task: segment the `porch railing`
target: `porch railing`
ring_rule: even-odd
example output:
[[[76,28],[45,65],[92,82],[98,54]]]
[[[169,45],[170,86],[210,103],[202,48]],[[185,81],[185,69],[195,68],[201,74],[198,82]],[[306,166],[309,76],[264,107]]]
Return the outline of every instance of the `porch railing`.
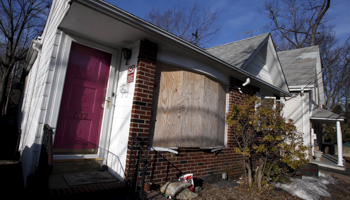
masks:
[[[126,186],[127,186],[135,190],[135,194],[137,192],[138,186],[137,188],[140,171],[140,167],[141,163],[143,163],[143,167],[141,171],[142,177],[140,187],[139,198],[142,199],[143,197],[144,188],[145,176],[148,169],[148,167],[150,163],[148,154],[143,148],[135,134],[132,134],[132,139],[130,147],[130,152],[129,163],[126,182]],[[130,173],[131,169],[132,171],[132,175]],[[131,180],[129,180],[130,176],[131,175]],[[133,159],[133,163],[132,165],[132,161]]]

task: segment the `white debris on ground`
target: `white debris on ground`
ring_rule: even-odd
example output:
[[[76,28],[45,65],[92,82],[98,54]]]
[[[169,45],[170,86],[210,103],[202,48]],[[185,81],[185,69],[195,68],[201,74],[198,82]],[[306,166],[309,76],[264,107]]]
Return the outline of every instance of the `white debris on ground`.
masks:
[[[303,177],[304,178],[300,179],[291,178],[291,183],[276,183],[275,186],[284,190],[295,196],[296,196],[302,199],[309,200],[316,200],[320,199],[321,195],[323,197],[331,197],[331,195],[327,189],[326,185],[331,184],[336,184],[339,182],[329,175],[321,172],[319,172],[319,177],[320,178],[303,176]]]

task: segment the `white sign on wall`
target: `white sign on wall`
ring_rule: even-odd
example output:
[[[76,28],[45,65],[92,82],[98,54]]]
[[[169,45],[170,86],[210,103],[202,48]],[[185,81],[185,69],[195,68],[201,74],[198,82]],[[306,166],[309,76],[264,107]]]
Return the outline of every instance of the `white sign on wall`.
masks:
[[[130,83],[134,81],[135,67],[135,65],[130,66],[128,68],[127,79],[127,83]]]

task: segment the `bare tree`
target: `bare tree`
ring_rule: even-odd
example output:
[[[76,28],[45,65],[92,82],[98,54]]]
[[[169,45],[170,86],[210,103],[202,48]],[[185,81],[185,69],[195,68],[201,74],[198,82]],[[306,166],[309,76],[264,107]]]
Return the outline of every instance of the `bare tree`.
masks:
[[[16,63],[25,59],[30,41],[41,33],[45,24],[45,21],[50,2],[49,0],[0,0],[0,76],[0,104],[1,108],[4,103],[6,86],[11,72]]]
[[[324,30],[326,31],[322,31],[316,41],[319,45],[323,69],[323,73],[324,93],[326,100],[325,105],[324,105],[326,109],[334,110],[338,105],[346,105],[346,104],[350,97],[349,89],[350,87],[350,75],[349,71],[350,67],[350,44],[347,40],[344,44],[339,45],[339,41],[335,37],[335,32],[328,29]]]
[[[270,18],[270,22],[263,28],[271,32],[275,39],[275,45],[278,50],[287,50],[306,47],[315,45],[319,45],[323,70],[322,68],[325,100],[325,108],[331,110],[337,107],[337,105],[346,105],[349,99],[350,75],[348,74],[350,61],[349,57],[350,53],[350,44],[339,44],[332,26],[327,25],[326,22],[328,21],[326,13],[330,6],[330,0],[269,0],[264,3],[263,8],[260,12],[266,15]]]
[[[330,6],[330,0],[284,0],[280,1],[272,0],[264,2],[264,7],[260,12],[268,16],[271,20],[266,26],[265,29],[271,31],[274,37],[277,38],[276,43],[276,48],[280,50],[286,50],[305,47],[308,46],[312,46],[316,44],[316,37],[318,28],[323,25],[326,20],[324,18],[327,11]]]
[[[205,7],[194,2],[193,6],[187,7],[182,7],[178,5],[171,9],[168,9],[164,11],[160,11],[159,8],[152,8],[151,12],[144,18],[147,20],[157,26],[191,43],[201,47],[205,47],[211,41],[216,37],[218,33],[221,28],[218,21],[218,11],[214,11],[209,7]]]

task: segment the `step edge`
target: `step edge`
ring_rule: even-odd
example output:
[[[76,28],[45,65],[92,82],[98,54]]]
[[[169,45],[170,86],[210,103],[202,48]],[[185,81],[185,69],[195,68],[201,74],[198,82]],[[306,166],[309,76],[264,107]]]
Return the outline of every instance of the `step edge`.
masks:
[[[100,158],[85,158],[87,159],[83,158],[85,159],[54,159],[53,161],[54,163],[67,162],[77,162],[92,161],[101,161],[104,159]]]

